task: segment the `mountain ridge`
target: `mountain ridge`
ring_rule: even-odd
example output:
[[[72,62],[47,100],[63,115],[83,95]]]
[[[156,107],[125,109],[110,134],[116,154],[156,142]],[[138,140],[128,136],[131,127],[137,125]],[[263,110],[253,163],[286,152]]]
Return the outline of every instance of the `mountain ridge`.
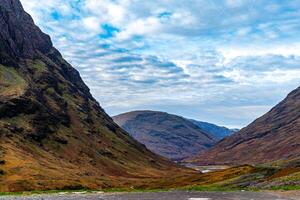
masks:
[[[238,132],[220,142],[210,150],[190,160],[199,164],[238,164],[249,163],[256,164],[276,161],[280,160],[284,161],[298,158],[300,154],[300,135],[298,134],[300,131],[300,116],[298,111],[300,110],[300,86],[298,88],[292,91],[287,97],[274,107],[267,113],[253,122],[249,125]]]
[[[121,114],[113,117],[114,121],[120,126],[126,130],[129,134],[140,142],[144,144],[151,150],[158,154],[177,161],[185,159],[194,155],[200,151],[206,150],[219,140],[220,136],[217,138],[212,134],[202,129],[196,124],[190,120],[183,117],[164,112],[147,110],[139,110],[137,111],[133,111]]]

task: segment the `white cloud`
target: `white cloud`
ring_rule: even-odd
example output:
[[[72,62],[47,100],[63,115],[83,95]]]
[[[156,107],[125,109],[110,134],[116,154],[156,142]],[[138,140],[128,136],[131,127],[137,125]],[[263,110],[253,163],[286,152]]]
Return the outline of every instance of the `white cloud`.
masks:
[[[89,30],[86,31],[88,31],[99,32],[99,30],[101,30],[100,26],[101,24],[99,20],[97,19],[99,18],[93,17],[85,17],[87,18],[83,18],[82,21],[84,26],[82,27]]]
[[[99,21],[111,23],[115,25],[119,25],[126,22],[126,20],[129,20],[128,17],[129,14],[127,8],[131,3],[131,0],[114,1],[106,0],[85,0],[83,9],[87,12],[96,16],[99,18]]]
[[[256,44],[251,44],[243,46],[236,45],[220,47],[218,49],[224,56],[228,62],[237,57],[244,56],[256,56],[269,55],[271,54],[276,55],[289,56],[293,55],[300,56],[300,40],[292,43],[278,44],[268,44],[260,46]]]
[[[117,36],[117,39],[120,40],[127,40],[136,35],[139,36],[143,36],[151,34],[155,34],[158,30],[162,28],[162,24],[160,22],[158,18],[151,17],[144,20],[138,20],[134,21],[127,26],[124,31],[120,32]]]
[[[69,62],[78,69],[95,96],[107,110],[114,114],[118,112],[141,108],[148,109],[155,108],[226,125],[244,125],[260,115],[286,95],[289,91],[300,84],[300,24],[300,5],[295,1],[274,1],[224,0],[220,1],[190,0],[182,1],[160,0],[147,1],[131,0],[21,0],[25,7],[43,30],[51,35],[55,45]],[[236,116],[236,112],[245,113],[239,120]]]

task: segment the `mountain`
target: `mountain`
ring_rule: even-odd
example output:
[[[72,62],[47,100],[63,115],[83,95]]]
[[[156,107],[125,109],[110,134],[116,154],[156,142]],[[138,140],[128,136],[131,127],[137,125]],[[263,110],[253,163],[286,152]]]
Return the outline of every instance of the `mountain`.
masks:
[[[273,108],[266,114],[255,121],[245,128],[220,142],[210,150],[201,154],[191,161],[201,164],[237,164],[248,163],[253,164],[269,162],[281,160],[282,161],[300,158],[300,91],[300,87],[293,91],[281,102]]]
[[[78,189],[82,188],[97,189],[111,187],[131,187],[137,185],[146,185],[148,179],[154,182],[165,178],[194,172],[177,166],[169,161],[147,150],[145,146],[133,139],[124,131],[109,117],[92,96],[76,70],[62,58],[61,54],[53,46],[49,36],[43,33],[34,23],[31,17],[23,9],[19,0],[0,0],[0,7],[0,156],[0,191],[42,190],[51,189]]]
[[[149,111],[136,111],[132,112],[126,113],[113,117],[113,118],[116,123],[127,131],[130,135],[143,144],[145,144],[149,149],[158,154],[173,160],[181,160],[195,155],[200,152],[212,147],[216,143],[217,139],[203,131],[197,126],[187,119],[174,115],[163,112]]]
[[[216,139],[220,140],[228,136],[233,134],[234,133],[240,131],[237,129],[228,129],[228,128],[205,122],[194,120],[191,119],[190,121],[199,127],[200,129],[216,138]]]

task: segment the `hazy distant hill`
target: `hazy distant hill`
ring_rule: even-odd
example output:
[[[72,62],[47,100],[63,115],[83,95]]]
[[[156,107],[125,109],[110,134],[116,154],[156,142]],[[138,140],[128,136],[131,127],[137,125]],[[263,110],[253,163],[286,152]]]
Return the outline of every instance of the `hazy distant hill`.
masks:
[[[231,129],[224,127],[215,125],[215,124],[204,122],[193,120],[189,120],[196,125],[201,129],[207,133],[208,133],[213,136],[219,140],[220,140],[228,136],[233,134],[234,133],[240,131],[237,129]]]

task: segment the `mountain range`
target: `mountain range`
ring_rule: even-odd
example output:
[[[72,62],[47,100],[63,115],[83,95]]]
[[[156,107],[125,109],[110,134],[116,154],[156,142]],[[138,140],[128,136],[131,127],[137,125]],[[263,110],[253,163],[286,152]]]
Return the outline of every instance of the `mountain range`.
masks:
[[[178,161],[194,156],[200,152],[210,148],[218,141],[226,136],[227,136],[234,132],[224,127],[220,127],[212,124],[191,120],[178,116],[163,112],[153,111],[134,111],[132,112],[124,113],[113,117],[114,121],[131,135],[135,139],[143,144],[152,151],[167,158]]]

